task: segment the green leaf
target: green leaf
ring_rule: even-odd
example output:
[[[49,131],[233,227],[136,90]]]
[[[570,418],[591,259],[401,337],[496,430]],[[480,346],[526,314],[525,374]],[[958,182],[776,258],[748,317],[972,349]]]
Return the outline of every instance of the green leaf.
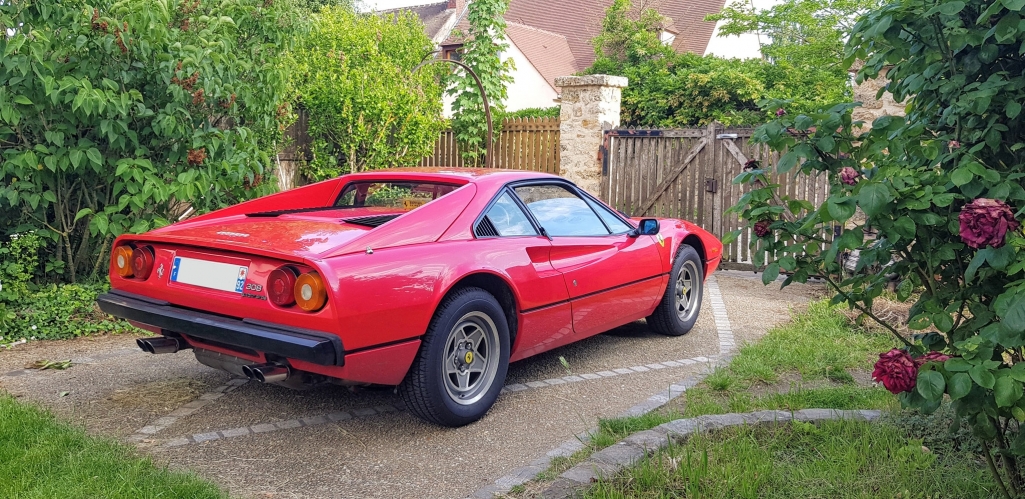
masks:
[[[951,2],[946,2],[942,3],[937,7],[940,13],[948,16],[957,14],[965,8],[965,3],[961,1],[955,1]]]
[[[18,104],[27,105],[33,105],[32,101],[28,98],[22,95],[19,95],[14,97],[14,102]]]
[[[1001,0],[1001,2],[1008,10],[1013,11],[1019,11],[1025,8],[1025,0]]]
[[[966,396],[971,390],[972,386],[972,382],[968,374],[961,372],[957,373],[954,373],[947,386],[948,393],[951,399],[956,400]]]
[[[998,407],[1009,407],[1019,400],[1023,396],[1022,384],[1008,376],[1002,376],[996,380],[994,388],[994,394]]]
[[[893,199],[892,195],[888,187],[880,183],[873,183],[864,186],[859,193],[859,204],[864,212],[871,217],[879,215],[882,211]]]
[[[1025,292],[1017,291],[1008,303],[1006,312],[1001,317],[1003,324],[1008,328],[1015,331],[1021,331],[1025,330]]]
[[[85,208],[80,210],[79,210],[74,219],[74,222],[76,222],[82,218],[86,216],[93,214],[93,210],[89,208]]]
[[[992,389],[996,381],[994,375],[987,369],[983,366],[979,365],[975,365],[969,370],[969,374],[976,384],[988,389]]]
[[[972,366],[969,362],[962,358],[958,357],[953,357],[944,362],[944,367],[947,371],[954,372],[966,372],[970,370]]]
[[[844,221],[853,216],[856,210],[855,200],[852,198],[843,198],[838,201],[836,197],[831,197],[827,199],[827,210],[830,216],[835,220],[840,221]]]
[[[102,156],[98,149],[94,148],[91,148],[86,151],[86,155],[94,165],[98,166],[102,166],[103,162]]]
[[[927,400],[936,400],[942,397],[946,385],[944,376],[941,373],[931,370],[919,373],[916,384],[918,392]]]
[[[784,173],[788,172],[795,166],[800,159],[798,155],[795,151],[791,150],[783,155],[780,159],[777,165],[777,173]]]
[[[894,228],[899,235],[907,239],[914,239],[916,232],[916,223],[909,217],[903,217],[894,221]]]
[[[957,169],[952,172],[950,177],[955,186],[960,187],[972,181],[973,175],[971,171],[967,168],[962,167]]]
[[[973,280],[977,271],[986,260],[989,252],[989,248],[985,248],[985,249],[977,251],[965,272],[965,281],[970,282]]]
[[[777,279],[780,271],[780,267],[778,263],[774,262],[767,265],[762,275],[762,281],[765,286]]]

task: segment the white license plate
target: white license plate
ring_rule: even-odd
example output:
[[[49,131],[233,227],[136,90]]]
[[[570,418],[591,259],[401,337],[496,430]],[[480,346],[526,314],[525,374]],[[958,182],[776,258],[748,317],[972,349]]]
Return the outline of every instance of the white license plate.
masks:
[[[175,257],[173,263],[170,276],[170,282],[186,284],[228,292],[243,293],[249,266],[216,262],[184,257]]]

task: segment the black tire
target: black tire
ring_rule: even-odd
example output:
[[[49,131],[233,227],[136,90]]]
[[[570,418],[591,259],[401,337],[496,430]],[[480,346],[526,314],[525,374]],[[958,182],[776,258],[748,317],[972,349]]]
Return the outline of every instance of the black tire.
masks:
[[[468,287],[458,290],[444,300],[435,313],[424,337],[419,352],[398,391],[411,413],[428,422],[450,427],[464,426],[483,417],[495,402],[505,382],[510,352],[509,332],[505,314],[499,303],[492,295],[480,288]],[[470,345],[478,331],[482,337],[474,346]],[[475,368],[480,370],[475,377]]]
[[[684,244],[678,250],[664,295],[653,313],[646,320],[650,327],[658,333],[671,336],[680,336],[688,333],[694,326],[700,311],[703,294],[704,280],[703,264],[697,251],[691,246]],[[689,283],[690,287],[683,286],[684,282]]]

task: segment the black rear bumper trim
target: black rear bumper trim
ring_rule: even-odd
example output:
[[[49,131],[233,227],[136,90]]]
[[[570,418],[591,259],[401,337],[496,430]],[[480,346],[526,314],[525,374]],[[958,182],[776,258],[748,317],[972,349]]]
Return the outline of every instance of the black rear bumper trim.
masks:
[[[173,332],[266,353],[327,366],[344,366],[344,349],[340,338],[335,334],[245,319],[238,319],[191,310],[141,296],[116,290],[97,296],[97,303],[102,311],[114,316],[142,323]]]

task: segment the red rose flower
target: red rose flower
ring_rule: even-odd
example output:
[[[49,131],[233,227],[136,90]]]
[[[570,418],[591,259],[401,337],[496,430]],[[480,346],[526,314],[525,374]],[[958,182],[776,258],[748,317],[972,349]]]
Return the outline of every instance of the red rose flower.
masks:
[[[786,112],[783,108],[779,108],[778,110],[777,108],[776,115],[778,117],[780,117],[786,114]]]
[[[753,229],[755,234],[759,237],[765,237],[771,233],[770,224],[771,226],[772,221],[767,219],[763,219],[756,222]]]
[[[1007,204],[999,200],[983,198],[979,198],[964,206],[959,216],[961,238],[968,246],[978,249],[990,245],[997,249],[1005,244],[1005,236],[1008,231],[1016,230],[1019,226],[1019,222],[1014,219],[1012,210]]]
[[[840,170],[839,174],[841,182],[847,185],[855,185],[858,181],[858,177],[860,177],[860,172],[849,166],[845,166]]]
[[[873,380],[882,383],[887,390],[895,394],[911,391],[915,387],[918,368],[913,358],[905,351],[894,349],[880,355],[872,375]]]

